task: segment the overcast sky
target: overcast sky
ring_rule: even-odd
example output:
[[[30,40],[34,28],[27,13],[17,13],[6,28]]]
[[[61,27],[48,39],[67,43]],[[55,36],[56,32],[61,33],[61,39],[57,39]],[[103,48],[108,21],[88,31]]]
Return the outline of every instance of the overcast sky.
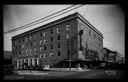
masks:
[[[78,9],[75,10],[81,13],[80,14],[84,16],[88,21],[102,33],[103,33],[104,38],[103,41],[103,46],[109,48],[109,49],[118,51],[123,57],[124,55],[124,44],[125,46],[124,39],[125,39],[124,36],[125,27],[124,20],[124,12],[116,5],[86,5],[82,7],[81,7]],[[49,14],[65,8],[70,6],[72,5],[33,5],[35,6],[31,5],[10,5],[8,6],[4,6],[4,32],[6,32],[13,29],[18,28],[18,27],[29,23],[36,20],[37,19],[41,17],[44,17]],[[10,33],[6,33],[8,34],[4,34],[4,50],[11,50],[11,41],[10,37],[14,36]]]

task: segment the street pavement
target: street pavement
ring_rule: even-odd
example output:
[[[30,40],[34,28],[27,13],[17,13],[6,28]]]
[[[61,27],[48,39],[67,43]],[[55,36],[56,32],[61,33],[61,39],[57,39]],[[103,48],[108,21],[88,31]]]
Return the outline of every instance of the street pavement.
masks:
[[[6,80],[38,80],[36,79],[40,80],[53,79],[123,79],[124,77],[124,71],[120,70],[100,70],[92,69],[94,70],[82,71],[39,71],[41,72],[37,71],[35,71],[39,73],[38,74],[34,74],[33,72],[33,74],[25,75],[16,75],[18,74],[5,75],[4,78]],[[40,72],[40,76],[39,74]]]

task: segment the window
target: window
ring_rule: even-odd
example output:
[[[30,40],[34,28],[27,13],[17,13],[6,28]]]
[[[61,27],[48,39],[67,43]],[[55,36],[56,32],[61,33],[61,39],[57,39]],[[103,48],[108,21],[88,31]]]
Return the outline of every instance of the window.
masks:
[[[84,28],[83,24],[82,26],[82,30]]]
[[[42,49],[44,48],[40,47],[40,51],[42,51]]]
[[[14,42],[15,46],[17,42],[15,40]]]
[[[26,38],[26,43],[28,40],[28,38]]]
[[[67,50],[67,54],[69,57],[70,53],[69,50]]]
[[[91,34],[91,30],[89,30],[89,36]]]
[[[66,25],[66,30],[70,30],[70,27],[69,29],[70,25]]]
[[[53,57],[53,53],[50,53],[50,57]]]
[[[100,47],[100,42],[99,45]]]
[[[42,58],[42,54],[40,54],[40,58]]]
[[[19,40],[19,44],[21,42],[20,38]]]
[[[94,38],[96,38],[96,34],[94,34]]]
[[[21,47],[21,45],[19,45],[19,50]]]
[[[36,50],[38,49],[34,48],[34,52],[38,51]]]
[[[62,55],[61,54],[60,50],[59,52],[58,50],[58,56]]]
[[[24,48],[24,45],[22,45],[22,48]]]
[[[68,39],[69,38],[69,34],[66,34],[66,38]]]
[[[44,44],[46,44],[46,40],[44,40]]]
[[[30,54],[32,51],[32,49],[30,49]]]
[[[27,42],[26,44],[27,48],[29,45]]]
[[[35,55],[37,55],[36,52]]]
[[[34,46],[38,45],[37,44],[37,42],[34,42]]]
[[[44,54],[44,59],[46,56],[46,54]]]
[[[44,50],[48,49],[47,48],[46,44],[44,47]]]
[[[42,44],[42,40],[40,40],[40,46]]]
[[[32,42],[30,42],[30,46],[32,46]]]
[[[57,33],[60,33],[60,28],[58,26],[57,30]]]
[[[99,42],[100,41],[100,37],[98,37]]]
[[[36,35],[34,35],[34,39],[36,39]]]
[[[103,42],[103,39],[101,39],[101,42]]]
[[[51,37],[51,41],[53,41],[53,37]]]
[[[58,40],[60,40],[60,35],[58,35]]]
[[[51,43],[51,49],[53,49],[53,45]]]
[[[40,33],[40,37],[42,37],[42,33]]]
[[[51,28],[50,33],[53,34],[53,29],[52,30]]]
[[[60,48],[60,43],[58,43],[58,48]]]
[[[23,49],[22,54],[24,54],[24,50]]]
[[[28,50],[26,50],[26,53],[28,53]]]
[[[32,40],[32,37],[30,37],[30,40]]]
[[[46,37],[46,32],[43,33],[44,37]]]
[[[22,40],[24,43],[24,38]]]
[[[67,46],[69,49],[69,40],[67,40]]]

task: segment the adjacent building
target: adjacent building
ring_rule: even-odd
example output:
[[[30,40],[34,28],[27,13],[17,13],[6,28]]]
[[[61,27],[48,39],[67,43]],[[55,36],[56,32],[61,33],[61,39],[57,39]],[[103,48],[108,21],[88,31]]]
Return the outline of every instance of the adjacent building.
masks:
[[[103,54],[103,34],[100,32],[83,17],[78,13],[75,13],[70,15],[55,21],[42,26],[36,28],[16,36],[12,37],[12,50],[13,56],[12,54],[13,60],[13,64],[16,70],[17,69],[24,69],[26,68],[35,69],[35,67],[43,67],[49,66],[51,67],[55,65],[61,61],[70,59],[73,60],[102,60]]]
[[[120,54],[116,51],[112,51],[107,48],[103,48],[104,54],[103,60],[105,61],[112,62],[116,62],[120,63],[121,62],[121,58],[122,58]]]

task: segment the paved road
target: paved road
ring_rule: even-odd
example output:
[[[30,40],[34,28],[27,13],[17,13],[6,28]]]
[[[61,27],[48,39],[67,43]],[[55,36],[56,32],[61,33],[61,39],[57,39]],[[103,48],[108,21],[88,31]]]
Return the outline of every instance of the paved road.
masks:
[[[29,80],[36,79],[34,80],[39,79],[43,79],[41,80],[46,79],[122,79],[123,77],[124,72],[119,70],[93,70],[89,71],[85,71],[79,72],[70,71],[72,72],[67,71],[63,72],[65,71],[61,72],[63,71],[59,72],[61,71],[43,71],[43,73],[42,71],[43,75],[5,75],[4,79],[7,80],[25,80],[25,79]]]

